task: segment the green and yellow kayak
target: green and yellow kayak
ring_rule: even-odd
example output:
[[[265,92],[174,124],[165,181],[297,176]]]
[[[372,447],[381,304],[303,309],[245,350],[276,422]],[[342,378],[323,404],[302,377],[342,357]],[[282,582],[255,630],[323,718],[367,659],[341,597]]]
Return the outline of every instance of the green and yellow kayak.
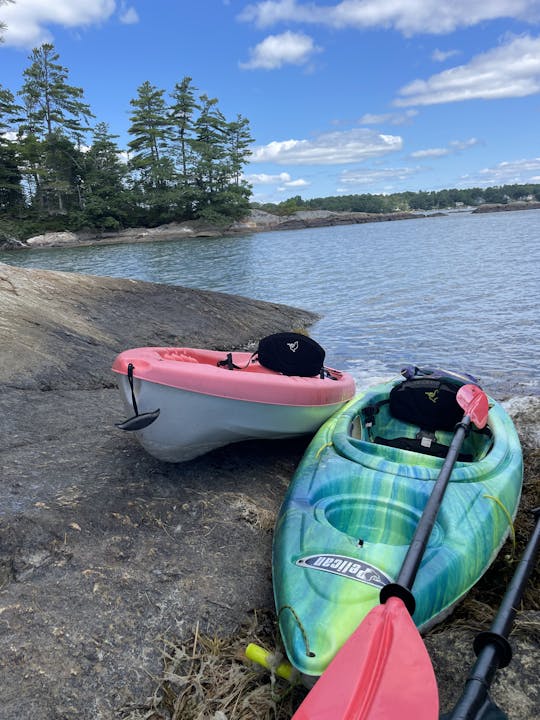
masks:
[[[359,394],[320,428],[296,471],[278,517],[273,544],[273,572],[274,594],[280,629],[289,660],[304,675],[319,676],[340,648],[378,601],[381,587],[395,580],[450,443],[461,412],[454,398],[460,379],[429,375],[380,384]],[[522,482],[522,453],[515,427],[501,405],[491,398],[487,427],[481,431],[473,428],[464,442],[412,590],[416,601],[415,624],[423,631],[443,619],[489,567],[508,535],[519,504]]]

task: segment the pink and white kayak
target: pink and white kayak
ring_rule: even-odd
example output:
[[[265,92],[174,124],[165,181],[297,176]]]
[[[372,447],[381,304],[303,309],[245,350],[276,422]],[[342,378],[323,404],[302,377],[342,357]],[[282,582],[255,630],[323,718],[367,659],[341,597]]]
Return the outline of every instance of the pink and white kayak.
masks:
[[[304,377],[284,375],[263,366],[248,352],[225,352],[190,348],[145,347],[123,351],[116,358],[111,369],[119,375],[119,387],[126,411],[131,417],[117,427],[134,432],[144,449],[158,459],[171,462],[182,462],[224,445],[248,439],[275,439],[313,433],[335,412],[354,396],[355,390],[354,379],[350,374],[327,368],[324,377]],[[228,357],[231,361],[221,365]]]

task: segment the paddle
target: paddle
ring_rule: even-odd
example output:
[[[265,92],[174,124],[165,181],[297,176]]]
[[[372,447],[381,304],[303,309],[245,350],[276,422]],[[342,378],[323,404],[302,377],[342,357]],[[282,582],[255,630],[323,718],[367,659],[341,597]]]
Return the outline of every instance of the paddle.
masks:
[[[438,692],[432,664],[424,644],[412,618],[415,604],[411,589],[424,553],[453,468],[471,421],[479,428],[483,428],[487,421],[489,407],[487,397],[477,385],[464,385],[458,390],[457,400],[464,413],[462,421],[458,424],[447,455],[420,519],[396,582],[383,587],[380,596],[381,604],[372,609],[336,655],[294,715],[292,720],[387,720],[392,717],[401,720],[435,720],[438,716]]]
[[[480,633],[474,640],[474,649],[477,656],[477,660],[468,676],[463,694],[452,711],[443,716],[442,720],[507,720],[507,716],[490,697],[488,691],[497,669],[506,667],[512,658],[512,649],[507,639],[527,582],[532,571],[540,548],[540,507],[532,511],[536,519],[534,530],[505,594],[497,614],[489,631]]]

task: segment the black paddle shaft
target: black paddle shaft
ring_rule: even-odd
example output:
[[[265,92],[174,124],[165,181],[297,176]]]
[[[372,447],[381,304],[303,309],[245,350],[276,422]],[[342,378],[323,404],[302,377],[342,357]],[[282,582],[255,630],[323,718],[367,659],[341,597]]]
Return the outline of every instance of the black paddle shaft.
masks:
[[[494,720],[507,718],[506,714],[489,698],[488,689],[497,670],[508,665],[512,656],[512,650],[507,639],[527,582],[532,571],[540,548],[540,507],[533,510],[536,520],[536,525],[522,557],[510,582],[495,618],[489,631],[480,633],[475,639],[474,644],[477,660],[468,676],[463,694],[454,708],[449,714],[443,716],[444,720]]]
[[[470,427],[470,417],[466,414],[458,425],[443,465],[426,504],[396,581],[383,587],[380,594],[380,600],[383,604],[389,597],[396,596],[401,598],[412,616],[415,608],[415,602],[411,591],[441,505],[450,477],[461,447]]]

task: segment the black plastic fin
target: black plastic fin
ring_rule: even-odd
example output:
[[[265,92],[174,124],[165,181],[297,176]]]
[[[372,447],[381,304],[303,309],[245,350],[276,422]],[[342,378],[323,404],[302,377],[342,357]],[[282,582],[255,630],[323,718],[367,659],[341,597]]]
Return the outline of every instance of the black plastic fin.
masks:
[[[144,429],[154,422],[158,417],[160,413],[160,409],[154,410],[156,411],[141,414],[137,414],[134,416],[121,423],[115,423],[115,426],[124,431],[134,431]]]

